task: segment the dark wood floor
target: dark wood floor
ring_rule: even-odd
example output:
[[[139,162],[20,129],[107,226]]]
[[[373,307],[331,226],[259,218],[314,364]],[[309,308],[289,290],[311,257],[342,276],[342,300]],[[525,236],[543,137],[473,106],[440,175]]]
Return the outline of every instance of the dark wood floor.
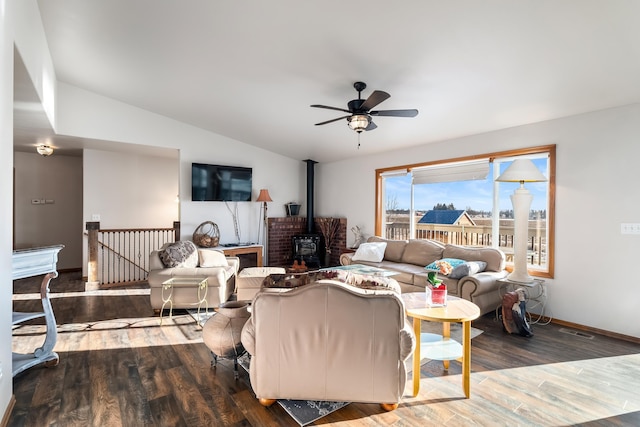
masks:
[[[52,302],[59,327],[57,350],[61,361],[56,367],[32,369],[14,378],[15,405],[8,422],[13,426],[298,426],[278,404],[265,409],[256,400],[250,387],[247,374],[241,370],[239,380],[234,379],[232,362],[222,360],[214,370],[210,366],[210,354],[202,342],[200,330],[189,315],[182,313],[160,326],[149,304],[148,287],[86,292],[77,274],[64,274],[52,282]],[[352,404],[318,421],[313,425],[341,426],[517,425],[554,426],[576,425],[591,426],[640,425],[640,348],[637,344],[598,335],[588,337],[563,333],[558,325],[535,326],[533,338],[505,335],[499,322],[488,314],[472,324],[485,332],[472,341],[471,399],[464,399],[461,387],[460,365],[454,362],[447,374],[440,363],[433,361],[423,365],[420,395],[409,398],[410,384],[408,380],[403,403],[394,411],[385,414],[377,404]],[[39,282],[25,279],[14,282],[14,311],[41,311],[37,291]],[[41,344],[44,328],[41,324],[26,324],[14,329],[13,350],[28,353]]]

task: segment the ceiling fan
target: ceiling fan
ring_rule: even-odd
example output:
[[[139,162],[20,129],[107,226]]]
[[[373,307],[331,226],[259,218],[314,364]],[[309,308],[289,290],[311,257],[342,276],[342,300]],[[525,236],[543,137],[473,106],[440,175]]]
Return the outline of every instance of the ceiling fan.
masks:
[[[371,110],[376,106],[390,97],[389,94],[383,91],[375,90],[366,100],[362,100],[361,93],[366,87],[365,82],[355,82],[353,86],[358,93],[358,98],[348,102],[348,109],[315,104],[310,106],[313,107],[341,111],[350,114],[315,124],[322,125],[334,122],[339,120],[346,119],[349,127],[359,133],[363,131],[369,131],[377,128],[376,124],[372,121],[372,116],[412,117],[416,117],[419,111],[415,109],[393,110]]]

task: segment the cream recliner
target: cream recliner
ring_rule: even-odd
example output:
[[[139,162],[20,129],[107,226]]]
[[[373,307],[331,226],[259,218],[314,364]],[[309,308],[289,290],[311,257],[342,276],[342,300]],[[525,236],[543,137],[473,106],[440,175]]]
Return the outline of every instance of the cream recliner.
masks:
[[[290,290],[264,289],[255,296],[252,306],[252,316],[243,328],[242,343],[251,356],[250,377],[252,388],[262,404],[267,406],[279,399],[335,401],[379,403],[386,410],[395,410],[403,395],[407,376],[404,363],[415,347],[415,337],[411,325],[405,321],[404,306],[399,294],[395,291],[362,289],[334,280],[321,280]]]

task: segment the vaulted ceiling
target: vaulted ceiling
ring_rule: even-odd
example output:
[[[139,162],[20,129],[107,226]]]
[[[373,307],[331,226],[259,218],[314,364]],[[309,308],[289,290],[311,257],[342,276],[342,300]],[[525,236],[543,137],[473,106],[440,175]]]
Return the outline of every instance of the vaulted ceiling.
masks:
[[[323,162],[395,149],[639,102],[640,48],[640,2],[632,0],[458,0],[352,1],[246,0],[239,1],[76,0],[38,0],[43,23],[58,80],[244,142],[297,159],[313,158]],[[357,137],[344,120],[318,127],[313,124],[344,115],[337,111],[310,108],[311,103],[342,107],[358,96],[352,85],[356,80],[368,83],[363,98],[376,89],[392,94],[378,109],[418,108],[420,114],[414,118],[374,117],[378,129],[360,134],[360,150]]]

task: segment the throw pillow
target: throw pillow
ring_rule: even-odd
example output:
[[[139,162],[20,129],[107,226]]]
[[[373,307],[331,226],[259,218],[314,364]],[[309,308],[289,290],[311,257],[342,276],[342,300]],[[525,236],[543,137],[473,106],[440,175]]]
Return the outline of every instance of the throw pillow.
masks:
[[[449,274],[449,278],[455,279],[459,279],[463,277],[481,272],[486,269],[487,263],[483,261],[467,261],[455,267],[451,273]]]
[[[463,260],[451,258],[443,258],[443,259],[435,261],[426,266],[424,270],[436,271],[444,275],[448,275],[457,267],[466,262]]]
[[[169,245],[163,250],[159,251],[159,256],[164,266],[168,268],[178,267],[195,268],[198,264],[198,254],[196,245],[190,241],[179,241]]]
[[[370,242],[361,244],[352,258],[353,261],[381,262],[383,260],[385,251],[387,244],[386,242]]]
[[[199,267],[225,267],[229,265],[226,257],[222,251],[214,250],[198,249],[199,261]]]

